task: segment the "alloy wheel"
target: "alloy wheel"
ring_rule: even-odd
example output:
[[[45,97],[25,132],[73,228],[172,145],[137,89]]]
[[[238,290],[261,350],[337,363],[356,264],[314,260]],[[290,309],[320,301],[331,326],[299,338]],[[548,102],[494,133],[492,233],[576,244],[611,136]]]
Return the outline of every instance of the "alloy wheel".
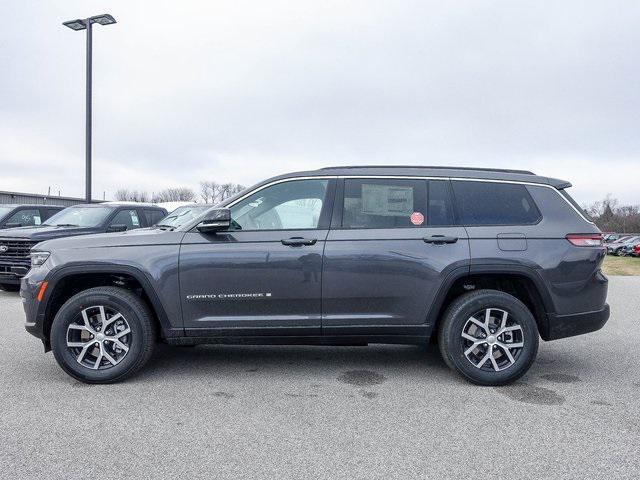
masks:
[[[517,360],[524,346],[524,333],[521,326],[514,317],[504,310],[496,308],[488,308],[471,316],[464,324],[461,335],[463,339],[463,352],[468,361],[476,368],[487,371],[500,371],[511,367]]]
[[[78,363],[93,370],[104,370],[119,364],[127,355],[131,346],[132,334],[129,324],[121,313],[112,308],[99,305],[86,308],[81,311],[73,322],[68,326],[66,336],[66,344]]]

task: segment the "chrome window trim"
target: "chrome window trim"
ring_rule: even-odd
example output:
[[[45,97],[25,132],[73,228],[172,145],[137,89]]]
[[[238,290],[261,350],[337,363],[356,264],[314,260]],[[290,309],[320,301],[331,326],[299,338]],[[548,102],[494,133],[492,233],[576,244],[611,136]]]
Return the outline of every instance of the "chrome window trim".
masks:
[[[589,220],[564,197],[556,187],[543,183],[532,182],[513,180],[504,180],[476,178],[451,177],[435,176],[405,175],[323,175],[320,176],[291,177],[273,181],[258,188],[237,199],[224,208],[230,208],[239,202],[252,195],[270,186],[286,182],[302,180],[325,179],[344,179],[361,178],[384,179],[418,179],[431,180],[470,181],[495,183],[518,184],[543,187],[551,189],[574,211],[584,220],[591,225],[596,225],[593,221]]]
[[[264,185],[249,192],[245,195],[235,200],[223,208],[230,208],[241,201],[254,194],[268,187],[278,184],[286,182],[302,180],[327,179],[334,179],[339,177],[333,176],[312,176],[308,177],[294,177],[277,180]]]

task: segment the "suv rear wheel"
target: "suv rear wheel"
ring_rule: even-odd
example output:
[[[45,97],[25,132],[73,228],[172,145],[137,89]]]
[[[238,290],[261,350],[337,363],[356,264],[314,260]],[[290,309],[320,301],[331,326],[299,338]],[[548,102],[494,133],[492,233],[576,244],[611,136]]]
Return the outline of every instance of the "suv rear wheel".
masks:
[[[480,290],[461,295],[448,308],[441,322],[438,334],[439,345],[441,353],[448,366],[475,384],[498,386],[511,383],[526,373],[536,357],[539,342],[536,322],[528,308],[518,299],[504,292],[493,290]]]
[[[81,292],[70,299],[60,308],[52,324],[51,337],[51,345],[56,361],[71,376],[85,383],[108,383],[121,380],[131,375],[141,368],[151,357],[155,343],[156,333],[152,315],[145,303],[129,291],[120,288],[108,287],[98,287]]]

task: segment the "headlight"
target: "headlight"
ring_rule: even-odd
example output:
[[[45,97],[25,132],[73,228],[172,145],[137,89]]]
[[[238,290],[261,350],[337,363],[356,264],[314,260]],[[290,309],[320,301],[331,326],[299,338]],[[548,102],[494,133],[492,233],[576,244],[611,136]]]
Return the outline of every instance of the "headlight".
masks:
[[[32,252],[30,256],[31,256],[31,263],[33,267],[40,266],[44,264],[49,257],[50,256],[50,252],[40,251],[36,251],[38,252]]]

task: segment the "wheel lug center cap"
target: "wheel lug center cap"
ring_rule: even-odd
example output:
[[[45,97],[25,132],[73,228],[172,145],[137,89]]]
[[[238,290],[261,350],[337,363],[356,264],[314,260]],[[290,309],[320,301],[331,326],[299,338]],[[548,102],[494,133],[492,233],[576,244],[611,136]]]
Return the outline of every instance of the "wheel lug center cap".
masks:
[[[102,333],[96,333],[95,338],[96,341],[101,342],[105,339],[105,335]]]
[[[491,345],[495,344],[496,342],[496,336],[494,335],[489,335],[487,338],[487,343]]]

